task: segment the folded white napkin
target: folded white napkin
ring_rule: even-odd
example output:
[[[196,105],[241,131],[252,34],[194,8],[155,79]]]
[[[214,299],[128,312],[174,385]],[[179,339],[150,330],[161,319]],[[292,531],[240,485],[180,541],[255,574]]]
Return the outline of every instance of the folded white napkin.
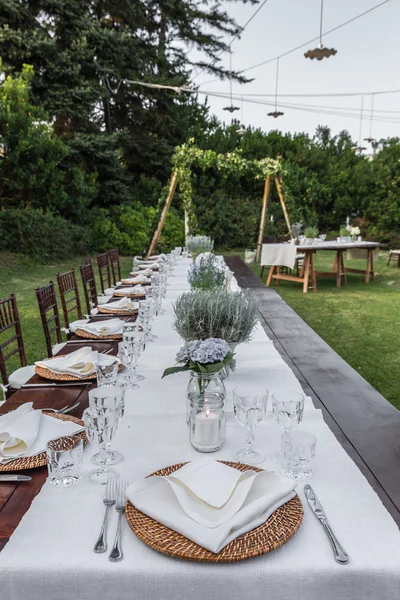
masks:
[[[141,274],[134,277],[129,277],[128,279],[124,279],[123,278],[122,283],[135,285],[138,283],[151,283],[151,279],[150,279],[144,275]]]
[[[150,255],[152,256],[148,257],[149,259],[150,260],[157,260],[157,259],[161,260],[165,260],[166,256],[163,252],[162,254],[154,255]]]
[[[137,310],[139,307],[139,303],[135,302],[128,298],[122,298],[115,302],[108,303],[106,306],[102,305],[102,310],[105,310],[109,312],[117,312],[121,310]]]
[[[114,294],[114,292],[115,288],[113,287],[109,288],[108,288],[104,290],[104,294],[107,296],[113,296]]]
[[[85,346],[65,356],[36,362],[35,365],[49,369],[51,372],[65,374],[70,374],[80,378],[84,378],[95,372],[95,365],[97,361],[98,351],[93,351],[91,347]]]
[[[139,269],[142,270],[153,269],[151,270],[158,269],[159,269],[160,263],[157,261],[147,261],[147,262],[140,264],[139,265]]]
[[[112,335],[119,334],[123,332],[124,321],[118,318],[116,318],[103,321],[105,320],[90,323],[82,324],[79,328],[89,333],[93,334],[97,336],[106,337]]]
[[[212,552],[217,553],[234,539],[264,523],[275,510],[295,496],[293,482],[266,471],[258,473],[252,471],[242,472],[221,463],[206,459],[189,463],[168,477],[150,477],[130,485],[127,490],[127,497],[137,509]]]
[[[46,443],[51,439],[75,434],[85,429],[75,423],[68,421],[62,421],[43,414],[40,410],[34,410],[31,403],[27,403],[22,405],[15,410],[0,417],[0,464],[6,464],[17,458],[24,456],[34,456],[45,450]]]
[[[72,333],[75,333],[76,329],[81,328],[82,328],[88,324],[89,319],[80,319],[70,323],[69,328]]]
[[[129,274],[132,275],[134,277],[139,276],[143,276],[143,275],[148,277],[152,275],[153,275],[153,270],[149,268],[147,268],[140,271],[133,271]],[[125,281],[124,279],[123,281]]]
[[[129,287],[118,289],[117,292],[118,294],[125,295],[130,296],[128,295],[135,294],[140,295],[145,293],[144,287],[139,284],[133,287]]]

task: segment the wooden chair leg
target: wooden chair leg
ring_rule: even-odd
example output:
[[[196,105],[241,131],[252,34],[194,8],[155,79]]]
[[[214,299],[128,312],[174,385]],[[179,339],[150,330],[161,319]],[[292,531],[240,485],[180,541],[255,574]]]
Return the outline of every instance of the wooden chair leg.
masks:
[[[277,274],[279,275],[281,272],[281,267],[279,266],[277,266]],[[280,284],[280,280],[278,279],[276,279],[275,282],[276,285],[279,285]]]
[[[269,287],[271,283],[273,274],[274,274],[275,268],[274,264],[273,266],[270,267],[270,269],[266,283],[266,286]]]
[[[388,262],[387,261],[387,265],[388,267],[391,261],[392,255],[392,251],[389,251]],[[400,265],[400,254],[399,256],[399,267]]]

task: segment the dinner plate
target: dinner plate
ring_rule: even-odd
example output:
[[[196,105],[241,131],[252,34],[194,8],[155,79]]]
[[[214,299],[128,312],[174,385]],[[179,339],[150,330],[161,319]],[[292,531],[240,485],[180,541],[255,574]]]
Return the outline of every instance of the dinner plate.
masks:
[[[303,506],[297,495],[280,507],[273,513],[265,523],[233,540],[218,553],[213,553],[141,512],[128,501],[126,505],[126,518],[133,532],[148,546],[161,553],[174,557],[191,561],[217,563],[242,561],[268,553],[278,548],[287,542],[297,531],[300,526],[303,515]],[[148,476],[167,476],[179,469],[186,463],[180,463],[161,469]],[[219,461],[241,471],[251,470],[259,472],[263,470],[250,465],[233,462]]]

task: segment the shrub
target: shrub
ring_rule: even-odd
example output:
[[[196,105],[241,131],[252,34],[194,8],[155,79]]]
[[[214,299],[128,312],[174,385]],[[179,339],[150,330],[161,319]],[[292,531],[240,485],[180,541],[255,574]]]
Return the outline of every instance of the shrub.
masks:
[[[93,244],[91,230],[74,224],[61,217],[48,212],[43,212],[30,208],[26,209],[9,209],[0,211],[0,250],[29,255],[37,261],[47,261],[51,259],[61,259],[89,252]]]

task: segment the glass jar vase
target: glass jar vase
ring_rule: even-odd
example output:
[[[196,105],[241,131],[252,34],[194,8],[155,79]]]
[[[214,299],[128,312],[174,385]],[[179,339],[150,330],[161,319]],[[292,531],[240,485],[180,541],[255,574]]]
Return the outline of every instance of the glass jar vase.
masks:
[[[193,394],[190,400],[189,425],[189,440],[194,449],[200,452],[214,452],[220,449],[225,441],[226,429],[226,422],[224,405],[224,401],[219,394],[207,392],[205,395]]]
[[[219,396],[224,401],[226,394],[225,386],[221,377],[221,372],[213,373],[199,373],[192,371],[190,373],[190,379],[187,388],[186,417],[188,425],[189,423],[190,401],[192,396],[205,396],[206,393],[215,394]]]

